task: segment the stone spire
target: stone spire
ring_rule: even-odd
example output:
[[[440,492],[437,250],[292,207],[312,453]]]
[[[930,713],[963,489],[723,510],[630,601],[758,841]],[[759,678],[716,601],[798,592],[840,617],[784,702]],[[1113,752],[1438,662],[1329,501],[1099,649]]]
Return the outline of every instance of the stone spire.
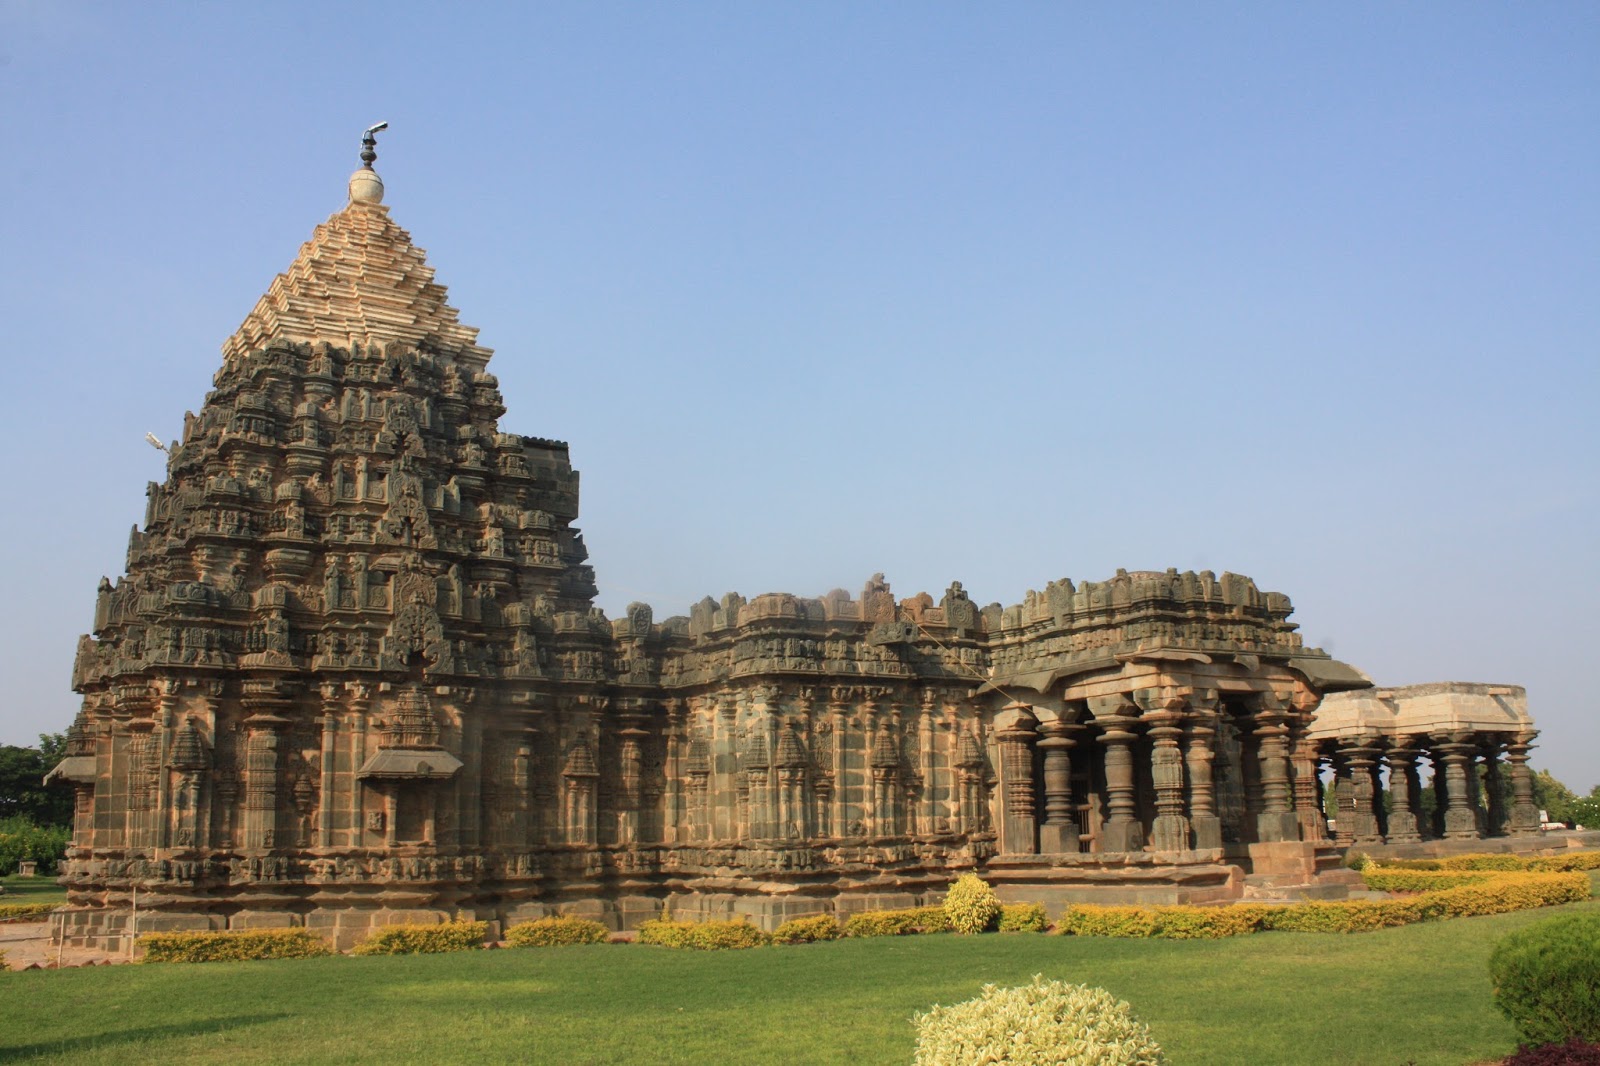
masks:
[[[373,168],[372,132],[364,138],[363,165],[349,180],[350,200],[346,207],[317,228],[288,269],[278,276],[222,349],[230,362],[275,340],[297,342],[321,341],[340,346],[403,343],[437,356],[444,356],[470,370],[482,372],[493,352],[477,344],[477,329],[460,324],[457,310],[446,303],[447,294],[408,232],[395,224],[382,204],[383,184]]]

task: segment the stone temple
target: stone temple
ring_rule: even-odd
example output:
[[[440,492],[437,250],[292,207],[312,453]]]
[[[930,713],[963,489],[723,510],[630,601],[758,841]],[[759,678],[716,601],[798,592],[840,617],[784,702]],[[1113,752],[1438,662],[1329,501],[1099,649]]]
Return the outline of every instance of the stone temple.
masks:
[[[1006,897],[1047,902],[1208,902],[1274,890],[1337,893],[1338,844],[1509,833],[1537,828],[1526,763],[1533,732],[1520,688],[1454,685],[1379,692],[1361,672],[1301,643],[1288,598],[1232,573],[1121,572],[1102,582],[1053,581],[1014,606],[978,606],[961,586],[898,600],[878,575],[857,594],[724,596],[660,621],[641,603],[612,620],[595,607],[596,581],[577,527],[579,480],[565,443],[501,432],[504,404],[476,330],[462,325],[422,254],[383,203],[370,136],[346,206],[321,225],[230,338],[200,413],[189,415],[129,543],[124,577],[102,581],[72,679],[84,701],[57,769],[78,797],[60,935],[81,943],[123,934],[136,903],[139,931],[308,925],[347,947],[378,924],[467,916],[505,923],[552,913],[585,913],[626,929],[668,907],[676,916],[747,916],[767,928],[789,916],[933,902],[959,871],[978,870]],[[1324,811],[1318,771],[1332,763],[1339,810]],[[1420,761],[1432,762],[1434,804],[1423,803]],[[1386,813],[1379,798],[1385,770],[1399,798]]]

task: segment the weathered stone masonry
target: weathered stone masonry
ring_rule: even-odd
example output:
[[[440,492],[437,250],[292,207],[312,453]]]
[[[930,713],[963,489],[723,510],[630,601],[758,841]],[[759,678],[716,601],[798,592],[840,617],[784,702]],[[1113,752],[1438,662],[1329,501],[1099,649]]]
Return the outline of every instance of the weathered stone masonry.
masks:
[[[116,584],[103,580],[73,674],[84,701],[58,774],[78,790],[65,935],[88,939],[122,932],[137,887],[143,929],[311,925],[347,945],[380,923],[467,914],[504,922],[560,910],[632,925],[669,903],[677,914],[746,914],[769,926],[787,915],[910,903],[938,894],[956,871],[977,868],[1016,899],[1185,900],[1237,898],[1248,873],[1313,879],[1332,857],[1315,773],[1325,757],[1349,780],[1354,838],[1372,834],[1369,748],[1318,733],[1314,713],[1325,694],[1369,687],[1364,675],[1300,643],[1288,599],[1235,574],[1122,572],[1106,582],[1054,582],[1013,607],[975,605],[960,585],[898,601],[878,576],[859,595],[723,597],[659,622],[639,603],[613,621],[593,606],[596,585],[578,529],[578,481],[565,444],[500,432],[504,404],[475,331],[461,325],[422,255],[381,204],[381,184],[369,169],[357,172],[349,205],[322,225],[235,333],[199,415],[189,414]],[[1467,832],[1473,798],[1462,753],[1440,741],[1446,834]],[[1401,744],[1382,749],[1402,777],[1413,769]],[[1502,811],[1470,826],[1481,833],[1506,827]],[[1532,732],[1511,747],[1516,773]]]

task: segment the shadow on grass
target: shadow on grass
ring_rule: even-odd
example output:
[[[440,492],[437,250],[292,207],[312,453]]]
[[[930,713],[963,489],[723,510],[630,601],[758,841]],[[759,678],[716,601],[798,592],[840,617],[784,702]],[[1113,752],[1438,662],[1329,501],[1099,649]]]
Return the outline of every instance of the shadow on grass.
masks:
[[[181,1024],[149,1026],[14,1046],[0,1043],[0,1062],[10,1062],[42,1057],[108,1049],[118,1045],[167,1038],[208,1035],[278,1020],[290,1016],[286,1011],[281,1013],[235,1016],[217,1019],[203,1019]]]

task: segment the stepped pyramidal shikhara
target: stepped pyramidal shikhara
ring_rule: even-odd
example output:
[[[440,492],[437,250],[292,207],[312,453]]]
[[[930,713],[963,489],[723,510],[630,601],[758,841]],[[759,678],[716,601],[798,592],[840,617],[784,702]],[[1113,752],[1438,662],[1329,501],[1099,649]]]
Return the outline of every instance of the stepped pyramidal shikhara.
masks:
[[[578,477],[564,443],[501,432],[502,398],[475,329],[462,325],[420,251],[383,205],[370,134],[345,207],[315,232],[231,337],[199,415],[189,414],[128,546],[126,575],[99,585],[92,635],[81,638],[72,680],[84,701],[56,776],[76,788],[77,814],[57,935],[82,943],[125,935],[136,906],[139,931],[308,925],[346,947],[380,924],[468,916],[503,923],[554,913],[590,914],[623,929],[655,915],[746,916],[767,927],[789,916],[933,902],[957,873],[976,869],[1011,899],[1185,902],[1237,899],[1259,881],[1324,888],[1340,842],[1492,834],[1536,828],[1526,763],[1533,734],[1520,688],[1462,685],[1389,691],[1299,640],[1288,599],[1231,573],[1121,572],[1106,582],[1055,581],[1017,605],[977,607],[960,585],[898,601],[878,575],[859,594],[725,596],[658,623],[641,603],[611,621],[594,604],[596,582],[578,529]],[[1332,764],[1340,811],[1324,811],[1318,770]],[[1384,772],[1410,800],[1386,811],[1376,797]],[[1513,804],[1478,786],[1508,764]],[[1421,801],[1420,759],[1433,761],[1434,810]]]

